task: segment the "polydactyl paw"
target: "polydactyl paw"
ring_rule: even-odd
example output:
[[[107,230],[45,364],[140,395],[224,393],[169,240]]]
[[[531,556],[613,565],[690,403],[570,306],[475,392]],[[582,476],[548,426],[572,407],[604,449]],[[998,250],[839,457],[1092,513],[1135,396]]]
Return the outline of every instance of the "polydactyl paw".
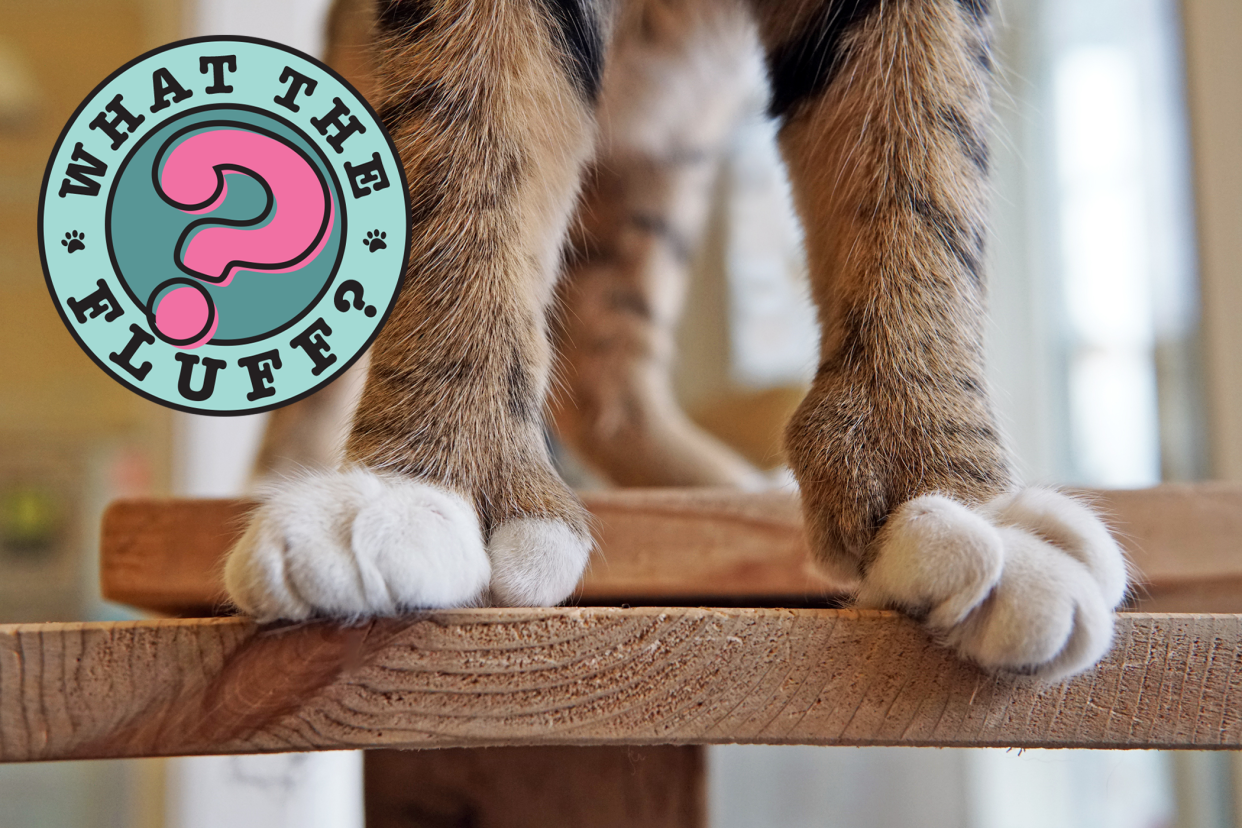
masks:
[[[950,646],[987,669],[1013,671],[1055,681],[1090,668],[1108,652],[1113,635],[1113,610],[1120,604],[1126,589],[1126,565],[1120,549],[1098,516],[1078,501],[1053,491],[1033,488],[1002,496],[974,510],[944,496],[927,495],[908,502],[894,512],[884,530],[879,551],[862,584],[858,599],[861,606],[899,608],[918,616]]]

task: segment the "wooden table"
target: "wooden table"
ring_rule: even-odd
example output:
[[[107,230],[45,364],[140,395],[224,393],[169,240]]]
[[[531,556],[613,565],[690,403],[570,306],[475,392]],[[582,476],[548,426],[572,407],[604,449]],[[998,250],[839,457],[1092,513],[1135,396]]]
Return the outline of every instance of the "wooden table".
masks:
[[[1046,687],[1025,678],[989,676],[947,654],[911,622],[893,613],[840,610],[836,592],[810,568],[794,498],[718,491],[627,491],[589,496],[601,549],[571,607],[435,611],[348,627],[316,623],[260,628],[245,619],[211,616],[224,606],[218,578],[221,557],[241,528],[248,504],[238,501],[128,501],[112,505],[103,526],[102,579],[105,597],[178,617],[138,622],[0,626],[0,761],[369,748],[449,748],[436,751],[374,751],[366,758],[369,825],[413,825],[410,815],[468,816],[480,825],[702,825],[704,810],[701,745],[719,743],[1235,749],[1242,746],[1242,615],[1242,524],[1242,488],[1223,484],[1094,493],[1144,577],[1131,611],[1121,615],[1115,649],[1096,670],[1061,685]]]

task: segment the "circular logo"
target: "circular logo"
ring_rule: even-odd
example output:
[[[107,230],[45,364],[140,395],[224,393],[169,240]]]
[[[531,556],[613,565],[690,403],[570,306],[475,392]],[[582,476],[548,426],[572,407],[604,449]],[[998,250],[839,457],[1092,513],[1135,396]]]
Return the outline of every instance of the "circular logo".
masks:
[[[218,415],[253,413],[285,405],[312,393],[349,367],[369,347],[395,302],[409,254],[408,191],[396,149],[368,103],[331,69],[294,49],[252,38],[214,37],[182,41],[145,54],[103,81],[79,107],[56,143],[43,181],[38,223],[41,258],[50,292],[69,331],[98,365],[127,387],[156,402],[184,411]]]

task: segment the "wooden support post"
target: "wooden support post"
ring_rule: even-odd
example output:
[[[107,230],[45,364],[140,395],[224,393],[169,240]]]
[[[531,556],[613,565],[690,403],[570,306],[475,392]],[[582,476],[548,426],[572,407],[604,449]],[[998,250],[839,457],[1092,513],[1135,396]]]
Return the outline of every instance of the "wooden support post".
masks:
[[[703,748],[696,746],[623,747],[516,747],[409,751],[379,750],[367,752],[365,763],[366,828],[574,828],[706,828],[706,793]]]

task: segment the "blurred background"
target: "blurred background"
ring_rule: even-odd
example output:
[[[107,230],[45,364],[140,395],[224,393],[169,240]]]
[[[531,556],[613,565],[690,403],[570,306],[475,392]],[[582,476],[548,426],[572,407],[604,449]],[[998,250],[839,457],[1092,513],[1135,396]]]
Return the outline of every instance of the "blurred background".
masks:
[[[990,374],[998,408],[1027,482],[1139,488],[1165,480],[1242,479],[1242,69],[1242,4],[1236,0],[999,0],[991,285]],[[0,0],[0,413],[0,622],[126,618],[129,611],[99,601],[96,570],[98,517],[109,499],[137,495],[230,496],[243,491],[263,418],[204,418],[170,412],[121,388],[91,363],[64,329],[44,288],[35,239],[36,206],[42,173],[56,136],[80,100],[111,71],[150,48],[191,35],[248,33],[320,54],[324,0]],[[1242,764],[1229,754],[1199,753],[724,747],[710,749],[710,791],[715,826],[1103,826],[1242,826]],[[806,301],[798,229],[789,212],[785,181],[758,95],[754,115],[739,130],[721,175],[710,240],[699,258],[681,336],[679,392],[691,416],[759,464],[779,466],[779,430],[814,365],[815,333]],[[0,766],[0,828],[39,826],[360,826],[360,761],[356,753]]]

